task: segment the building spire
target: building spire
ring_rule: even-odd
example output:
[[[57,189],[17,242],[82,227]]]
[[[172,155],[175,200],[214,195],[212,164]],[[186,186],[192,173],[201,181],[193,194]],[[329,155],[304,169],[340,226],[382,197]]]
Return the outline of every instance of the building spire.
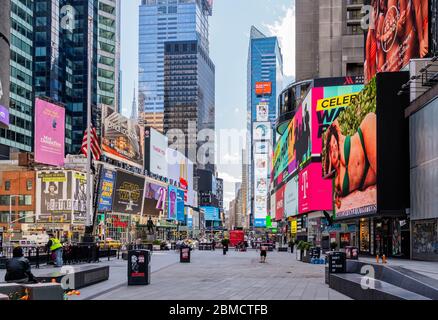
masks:
[[[138,106],[137,108],[136,95],[135,80],[134,82],[134,86],[133,99],[132,106],[131,115],[130,119],[133,120],[137,121],[138,119],[137,112]]]

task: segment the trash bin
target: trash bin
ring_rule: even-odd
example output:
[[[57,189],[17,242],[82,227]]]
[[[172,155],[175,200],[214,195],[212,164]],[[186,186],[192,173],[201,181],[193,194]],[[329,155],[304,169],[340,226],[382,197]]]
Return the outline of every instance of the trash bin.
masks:
[[[329,273],[346,273],[346,254],[347,253],[338,251],[328,252],[329,262]]]
[[[191,248],[189,247],[181,247],[180,250],[180,263],[190,263],[191,253]]]
[[[150,279],[151,269],[150,265],[151,255],[151,251],[147,250],[128,250],[128,285],[150,285]]]

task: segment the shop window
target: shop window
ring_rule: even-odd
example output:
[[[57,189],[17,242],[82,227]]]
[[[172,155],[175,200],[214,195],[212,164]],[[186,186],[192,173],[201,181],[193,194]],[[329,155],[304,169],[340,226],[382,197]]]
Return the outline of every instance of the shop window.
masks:
[[[28,191],[32,190],[32,179],[27,179],[26,186]]]
[[[5,190],[8,191],[10,190],[11,186],[11,181],[10,180],[6,180],[5,183]]]

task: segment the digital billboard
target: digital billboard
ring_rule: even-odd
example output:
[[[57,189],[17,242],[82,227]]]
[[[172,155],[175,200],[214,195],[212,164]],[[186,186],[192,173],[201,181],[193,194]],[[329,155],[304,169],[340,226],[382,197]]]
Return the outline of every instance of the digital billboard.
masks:
[[[275,214],[275,220],[278,221],[282,220],[284,216],[284,197],[285,189],[286,185],[284,185],[280,188],[279,188],[275,194],[275,204],[276,202],[275,209],[276,207]]]
[[[147,126],[145,129],[145,169],[151,173],[164,177],[168,177],[168,160],[167,155],[168,141],[167,137],[156,130]],[[179,177],[174,180],[178,181]],[[174,162],[170,161],[171,165]],[[172,161],[172,158],[168,159]]]
[[[321,154],[322,146],[322,135],[343,110],[344,110],[353,104],[359,93],[364,87],[364,86],[360,84],[358,85],[332,86],[326,87],[320,87],[311,89],[312,111],[312,154],[318,156]]]
[[[184,190],[178,189],[177,190],[177,220],[180,221],[185,221],[184,206]]]
[[[423,58],[427,56],[429,52],[429,0],[412,0],[408,1],[380,0],[366,0],[365,4],[370,5],[373,9],[369,17],[370,26],[366,34],[365,53],[365,62],[364,69],[366,82],[370,81],[378,72],[395,72],[399,71],[408,64],[410,59]]]
[[[307,213],[313,211],[331,211],[333,208],[333,192],[332,181],[323,179],[322,174],[321,176],[322,167],[320,162],[313,162],[307,166],[299,173],[298,194],[299,214]]]
[[[35,101],[35,144],[34,157],[36,162],[60,167],[64,165],[65,147],[65,109],[52,103],[36,98]]]
[[[272,139],[271,138],[271,126],[270,122],[254,122],[253,125],[253,141],[268,140]]]
[[[269,104],[266,102],[262,103],[259,103],[256,107],[256,121],[259,122],[265,122],[269,121]]]
[[[178,190],[175,186],[171,185],[169,185],[168,190],[168,220],[177,220],[177,208],[178,202],[177,198]]]
[[[121,114],[116,112],[109,106],[102,106],[102,133],[101,142],[103,154],[109,158],[143,169],[144,144],[144,140],[142,136],[142,129],[136,122],[129,119]]]
[[[134,174],[119,170],[118,170],[116,174],[116,182],[114,190],[113,205],[113,212],[117,213],[132,214],[140,215],[142,212],[143,199],[145,183],[145,178]]]
[[[1,105],[0,106],[0,127],[7,128],[9,125],[9,109]]]
[[[112,211],[112,200],[114,191],[114,187],[116,176],[116,172],[113,170],[103,168],[101,172],[98,203],[98,212],[105,212]]]
[[[322,152],[322,172],[324,177],[334,178],[334,207],[337,218],[355,216],[370,213],[375,213],[377,209],[377,132],[376,99],[376,82],[375,77],[359,94],[352,105],[339,114],[338,118],[333,122],[323,135]]]
[[[207,221],[220,221],[219,208],[214,207],[210,206],[203,206],[199,208],[203,211],[204,215],[204,220]]]
[[[255,88],[255,92],[257,96],[271,95],[272,93],[272,83],[270,82],[256,82]]]
[[[287,182],[284,195],[284,203],[285,201],[284,207],[285,215],[286,217],[295,216],[299,214],[298,207],[298,183],[299,177],[300,176],[296,175],[293,177]]]
[[[164,210],[164,205],[167,200],[166,196],[167,194],[167,186],[162,185],[151,182],[146,179],[144,195],[143,215],[148,216],[159,216],[160,212]]]

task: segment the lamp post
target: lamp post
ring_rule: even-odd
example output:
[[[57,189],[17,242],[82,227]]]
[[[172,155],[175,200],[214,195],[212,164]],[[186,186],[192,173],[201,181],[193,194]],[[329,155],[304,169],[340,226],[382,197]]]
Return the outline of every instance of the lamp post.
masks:
[[[12,222],[13,224],[12,217],[12,197],[19,197],[19,195],[9,195],[9,211],[8,226],[9,240],[9,244],[10,246],[12,235],[12,230],[11,232],[12,226]]]

